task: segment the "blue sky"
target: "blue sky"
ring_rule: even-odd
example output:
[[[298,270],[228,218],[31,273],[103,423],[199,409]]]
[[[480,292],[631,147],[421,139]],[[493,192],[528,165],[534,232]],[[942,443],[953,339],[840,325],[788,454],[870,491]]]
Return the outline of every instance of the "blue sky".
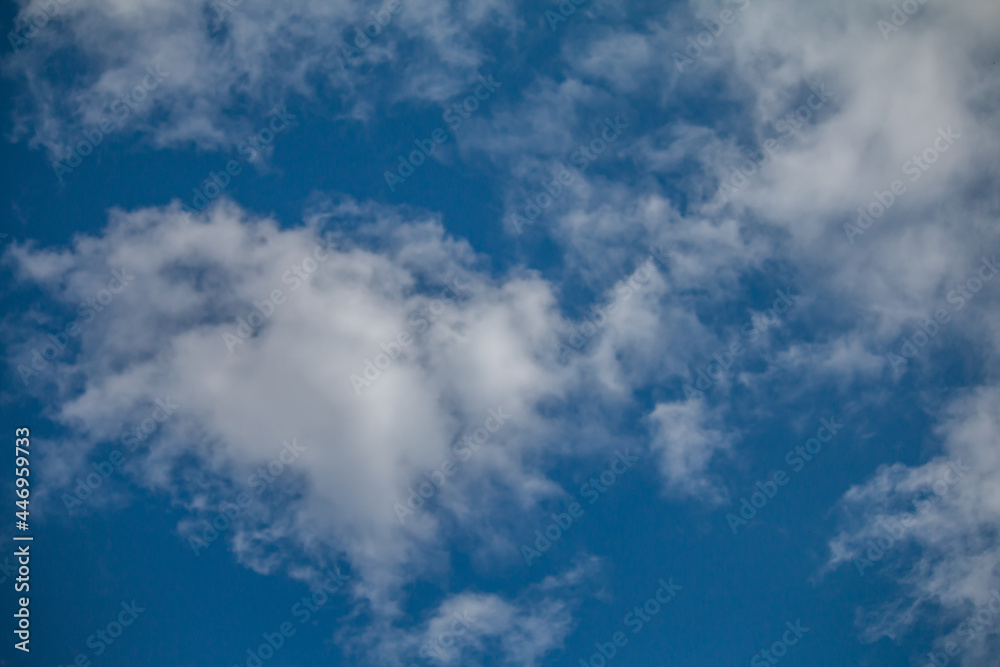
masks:
[[[999,143],[996,3],[717,1],[520,3],[508,1],[271,2],[135,1],[4,3],[2,183],[3,424],[31,430],[31,653],[16,650],[7,626],[0,665],[515,665],[993,665],[1000,646],[1000,414],[996,165]],[[5,467],[3,539],[14,545],[14,470]],[[6,618],[18,608],[9,564],[0,556]]]

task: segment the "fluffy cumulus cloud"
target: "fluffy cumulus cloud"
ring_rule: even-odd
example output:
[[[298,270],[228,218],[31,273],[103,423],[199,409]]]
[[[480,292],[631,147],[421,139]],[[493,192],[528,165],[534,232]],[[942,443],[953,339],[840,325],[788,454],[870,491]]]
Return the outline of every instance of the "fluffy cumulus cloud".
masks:
[[[101,237],[78,237],[71,248],[58,251],[17,244],[6,255],[21,278],[48,289],[50,298],[84,312],[54,338],[27,336],[16,369],[29,390],[55,400],[52,419],[72,430],[74,436],[50,442],[44,464],[58,491],[50,500],[84,512],[76,492],[89,455],[108,442],[131,454],[125,468],[142,486],[167,493],[190,512],[177,528],[196,555],[225,542],[243,563],[262,573],[280,570],[309,581],[324,567],[337,565],[350,572],[350,591],[390,627],[400,611],[401,589],[416,575],[436,577],[446,565],[437,557],[458,531],[479,550],[507,560],[517,551],[501,537],[508,519],[474,498],[529,508],[536,500],[559,493],[539,461],[553,425],[539,411],[569,395],[573,367],[561,362],[557,332],[566,328],[549,284],[527,271],[496,281],[477,268],[477,258],[466,243],[448,237],[434,218],[404,220],[393,210],[346,201],[321,207],[301,227],[284,230],[227,202],[196,218],[175,207],[114,213]],[[460,610],[479,619],[459,645],[436,648],[447,661],[465,651],[505,651],[518,664],[536,664],[571,629],[571,615],[559,593],[580,578],[575,570],[514,601],[470,592],[444,601],[421,635],[407,629],[391,647],[377,641],[384,656],[412,653],[434,639]],[[362,225],[350,241],[327,229],[349,217]],[[154,439],[128,431],[125,425],[147,422],[158,430]],[[360,640],[351,644],[356,649],[375,650]],[[579,566],[594,574],[594,561]]]
[[[337,242],[318,226],[337,209],[298,229],[280,230],[272,220],[251,218],[228,204],[198,219],[173,208],[116,213],[101,238],[79,238],[72,249],[60,252],[21,246],[11,252],[23,276],[50,287],[55,298],[70,305],[100,294],[111,275],[122,274],[126,283],[112,301],[77,329],[78,347],[47,361],[26,352],[19,371],[31,386],[44,387],[47,378],[60,378],[58,420],[78,427],[81,439],[92,444],[118,438],[124,414],[138,418],[166,396],[179,405],[141,471],[146,482],[155,486],[173,484],[186,456],[197,456],[212,472],[239,480],[280,453],[284,440],[306,448],[288,472],[308,482],[304,497],[292,499],[295,519],[284,528],[305,545],[315,538],[338,535],[337,548],[377,571],[409,561],[407,544],[432,538],[433,524],[417,517],[402,529],[392,503],[406,500],[407,489],[423,471],[438,469],[446,458],[472,457],[461,438],[488,424],[492,436],[485,452],[466,467],[491,472],[516,495],[532,493],[534,475],[520,460],[530,454],[537,402],[564,394],[566,374],[557,363],[558,344],[553,335],[560,318],[549,285],[528,273],[496,282],[474,269],[476,259],[466,243],[447,238],[433,219],[396,224],[377,210],[359,212],[372,219],[372,247]]]

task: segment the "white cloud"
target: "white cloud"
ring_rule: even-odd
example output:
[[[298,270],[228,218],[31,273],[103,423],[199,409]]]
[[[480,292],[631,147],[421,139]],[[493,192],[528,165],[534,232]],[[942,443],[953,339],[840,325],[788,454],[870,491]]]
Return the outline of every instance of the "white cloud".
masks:
[[[84,129],[93,129],[109,112],[109,104],[139,83],[147,66],[160,66],[170,77],[135,109],[124,128],[156,146],[183,146],[193,143],[202,148],[232,147],[253,128],[253,118],[263,117],[274,104],[291,101],[308,102],[332,91],[345,101],[344,116],[365,118],[373,104],[383,102],[386,75],[373,76],[381,61],[396,61],[401,44],[407,47],[406,65],[389,78],[396,84],[391,98],[441,102],[463,89],[488,59],[475,37],[481,30],[515,26],[510,7],[505,1],[452,3],[444,0],[402,0],[399,10],[379,29],[369,11],[382,11],[362,2],[303,0],[283,4],[194,0],[164,3],[160,0],[80,2],[69,0],[48,24],[35,31],[25,45],[5,58],[5,73],[24,82],[27,92],[20,100],[13,136],[47,148],[54,157],[62,158],[66,146],[76,146]],[[345,46],[353,48],[357,28],[372,35],[351,66],[344,63]],[[54,59],[71,57],[83,70],[72,78],[49,65]],[[40,12],[48,0],[31,0],[19,12],[23,18]]]
[[[326,243],[317,225],[281,230],[269,219],[249,219],[233,205],[224,205],[191,222],[177,208],[117,212],[102,237],[77,239],[72,249],[49,252],[18,245],[11,251],[25,276],[44,278],[56,300],[74,305],[115,267],[123,267],[135,277],[103,314],[81,329],[79,353],[57,358],[29,386],[40,391],[56,369],[54,418],[78,433],[72,440],[53,444],[53,462],[64,448],[75,453],[118,438],[125,425],[146,417],[155,399],[168,396],[183,406],[163,427],[142,461],[140,482],[171,493],[191,509],[210,508],[246,489],[249,474],[279,453],[282,441],[294,438],[308,450],[288,468],[301,487],[272,512],[260,504],[246,513],[248,535],[238,538],[241,559],[270,570],[253,552],[286,540],[298,551],[333,559],[344,553],[379,604],[390,604],[397,578],[432,566],[432,559],[420,553],[437,543],[436,514],[449,511],[468,527],[488,517],[490,511],[460,512],[478,478],[495,475],[520,504],[551,490],[540,471],[527,466],[521,458],[538,445],[530,436],[538,429],[537,403],[559,398],[570,375],[557,364],[559,317],[549,285],[527,273],[496,282],[471,268],[475,258],[466,244],[446,238],[437,221],[419,220],[395,227],[388,212],[360,211],[381,220],[378,251],[346,243],[316,262],[317,243]],[[462,434],[482,425],[490,410],[502,409],[510,419],[438,500],[437,507],[400,526],[393,507],[425,471],[438,469]],[[351,379],[405,331],[413,340],[391,363],[359,396]],[[277,289],[283,293],[263,325],[249,315]],[[449,305],[436,300],[446,279],[456,279],[464,289]],[[256,326],[251,338],[227,345],[224,334],[238,335],[238,317]],[[187,466],[188,457],[201,462],[197,471]]]
[[[651,449],[659,455],[659,465],[669,491],[686,493],[701,497],[709,502],[722,503],[726,498],[725,492],[706,475],[709,464],[714,456],[730,449],[734,438],[733,434],[711,426],[713,420],[701,399],[693,398],[683,403],[659,403],[651,414],[655,434]]]
[[[914,468],[898,464],[881,468],[870,480],[847,491],[840,505],[846,521],[843,530],[831,543],[830,567],[844,566],[870,577],[877,576],[882,568],[893,575],[898,572],[903,597],[887,602],[864,620],[864,636],[871,642],[883,636],[898,637],[910,630],[920,615],[933,605],[942,606],[939,643],[954,640],[963,646],[963,665],[988,665],[998,649],[995,633],[977,632],[971,639],[959,623],[972,611],[989,603],[992,591],[1000,589],[1000,539],[996,527],[1000,521],[1000,456],[996,444],[1000,438],[1000,387],[978,388],[948,405],[937,431],[943,440],[944,456]]]
[[[506,599],[498,595],[468,592],[451,596],[441,601],[423,621],[413,628],[375,627],[360,636],[347,640],[352,651],[369,644],[382,665],[418,664],[428,660],[446,665],[461,664],[480,664],[481,656],[502,657],[505,663],[530,667],[542,664],[547,653],[560,647],[575,625],[572,615],[577,602],[566,602],[563,598],[581,599],[579,594],[594,587],[593,580],[600,575],[601,564],[596,558],[586,557],[578,561],[567,571],[544,579],[528,587],[514,599]]]

